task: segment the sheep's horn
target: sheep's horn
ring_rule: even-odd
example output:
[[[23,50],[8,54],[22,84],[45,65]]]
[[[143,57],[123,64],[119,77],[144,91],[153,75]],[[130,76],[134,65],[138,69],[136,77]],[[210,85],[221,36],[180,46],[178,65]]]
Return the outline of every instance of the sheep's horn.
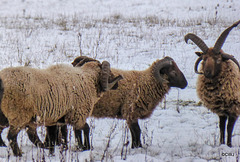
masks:
[[[102,64],[102,72],[100,82],[104,92],[105,91],[112,89],[115,84],[120,80],[122,79],[122,76],[120,75],[113,79],[110,83],[108,82],[110,74],[110,66],[109,62],[105,61],[103,61]]]
[[[238,26],[238,25],[240,22],[240,20],[236,22],[231,26],[224,30],[217,40],[213,48],[213,51],[217,54],[219,54],[220,51],[229,33],[234,27]]]
[[[94,59],[86,56],[80,56],[76,58],[75,58],[73,62],[72,63],[73,66],[75,67],[79,67],[85,64],[87,62],[96,61],[98,61]]]
[[[201,49],[203,53],[207,53],[207,52],[209,48],[208,47],[203,40],[194,34],[193,33],[189,33],[184,37],[186,44],[190,38],[200,49]]]
[[[163,78],[160,74],[161,69],[165,68],[166,67],[171,66],[172,64],[173,59],[169,57],[165,57],[164,59],[158,60],[155,64],[154,68],[153,69],[153,74],[156,79],[160,82],[164,83],[165,82],[169,82]]]
[[[234,57],[234,56],[224,53],[222,53],[222,57],[225,59],[229,59],[232,60],[238,67],[240,71],[240,66],[238,62]]]
[[[195,63],[194,69],[195,71],[195,73],[200,74],[204,74],[202,72],[198,72],[198,66],[202,59],[202,56],[200,56]]]

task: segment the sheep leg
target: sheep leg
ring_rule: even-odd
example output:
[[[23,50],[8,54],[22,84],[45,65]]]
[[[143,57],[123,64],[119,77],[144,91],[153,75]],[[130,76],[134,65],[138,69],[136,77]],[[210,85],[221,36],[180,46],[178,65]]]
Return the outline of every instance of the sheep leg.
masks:
[[[90,146],[89,137],[90,128],[88,124],[86,122],[83,128],[84,129],[78,130],[76,129],[74,130],[75,134],[75,138],[77,139],[78,145],[78,149],[82,149],[83,151],[88,150],[90,150]],[[81,130],[83,130],[84,134],[84,143],[83,145],[82,138],[82,134]]]
[[[47,127],[45,143],[44,142],[45,147],[50,147],[50,143],[53,141],[49,141],[49,136],[56,136],[54,137],[50,137],[55,139],[56,145],[58,145],[58,146],[62,144],[63,144],[65,150],[66,148],[67,150],[67,135],[68,131],[67,129],[67,125],[62,125],[60,126],[49,126]],[[65,123],[65,119],[63,118],[62,118],[58,120],[58,123]],[[49,134],[49,131],[47,130],[51,130],[50,131],[55,133],[53,134]]]
[[[8,121],[6,117],[1,115],[0,113],[0,124],[1,122],[0,129],[0,147],[6,147],[6,146],[3,140],[2,141],[2,136],[1,135],[4,128],[8,127]]]
[[[83,129],[84,133],[84,150],[90,150],[90,146],[89,137],[90,128],[88,124],[86,122]]]
[[[75,137],[76,139],[78,144],[78,148],[76,149],[80,149],[84,150],[84,146],[82,140],[82,129],[75,129],[77,128],[74,129]]]
[[[61,130],[57,132],[57,137],[58,141],[57,139],[57,145],[58,145],[62,144],[64,149],[66,149],[64,150],[68,149],[67,142],[67,134],[68,132],[67,125],[62,125],[64,126],[59,126],[59,129],[56,130]]]
[[[62,144],[65,150],[66,148],[67,150],[67,135],[68,131],[67,129],[67,125],[59,125],[61,126],[57,126],[55,127],[56,131],[56,145],[60,145]],[[58,120],[58,123],[65,124],[65,119],[63,116],[62,118]]]
[[[44,144],[44,146],[48,148],[50,147],[50,143],[55,142],[56,142],[55,145],[59,145],[58,146],[62,144],[65,150],[66,148],[67,150],[67,125],[62,125],[64,126],[49,126],[47,127],[46,136]],[[54,139],[56,141],[50,141],[50,139]],[[49,136],[53,136],[55,137],[50,137],[49,139]]]
[[[228,136],[227,141],[227,145],[230,147],[232,147],[231,141],[232,139],[232,133],[235,123],[237,119],[237,117],[235,116],[229,116],[227,130]]]
[[[6,147],[5,143],[4,142],[2,139],[1,134],[3,130],[5,127],[6,126],[0,126],[0,147]]]
[[[44,144],[42,142],[39,138],[36,130],[36,127],[28,126],[28,129],[27,127],[26,131],[31,142],[36,146],[42,148],[44,148]]]
[[[50,137],[48,136],[56,136],[56,134],[55,134],[57,130],[57,126],[56,125],[52,126],[47,126],[46,129],[46,135],[44,145],[46,148],[50,148],[50,143],[54,141],[50,141],[50,138],[53,139],[54,138],[56,141],[56,137]],[[54,142],[56,142],[55,140]]]
[[[12,126],[10,126],[7,138],[8,138],[10,145],[11,149],[12,148],[14,156],[18,156],[21,157],[22,155],[22,151],[19,149],[17,141],[17,136],[20,131],[20,129],[15,128]]]
[[[6,147],[6,146],[3,140],[2,139],[1,134],[4,128],[5,128],[9,126],[8,120],[5,116],[1,110],[0,108],[0,124],[1,122],[0,129],[0,146],[2,147]]]
[[[131,123],[127,125],[129,126],[132,138],[132,148],[137,148],[142,147],[140,136],[141,136],[141,130],[139,125],[138,122],[134,122],[136,123]]]
[[[57,130],[57,126],[48,126],[47,129],[48,134],[46,138],[49,139],[45,141],[48,141],[49,155],[54,155],[55,148],[56,136]]]
[[[220,123],[219,121],[220,133],[220,144],[225,144],[225,128],[226,124],[227,116],[219,116],[219,119]]]
[[[3,128],[0,128],[0,147],[6,147],[6,146],[3,140],[2,139],[1,134],[3,130]]]

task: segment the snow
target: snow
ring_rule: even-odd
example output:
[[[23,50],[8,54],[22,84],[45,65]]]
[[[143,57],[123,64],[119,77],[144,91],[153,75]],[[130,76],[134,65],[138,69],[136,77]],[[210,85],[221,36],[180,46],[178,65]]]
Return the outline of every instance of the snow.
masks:
[[[139,121],[142,133],[143,148],[131,150],[131,136],[124,120],[112,119],[99,119],[89,118],[88,122],[91,126],[91,139],[93,150],[84,152],[76,151],[72,128],[69,125],[69,147],[68,151],[62,151],[60,147],[56,147],[55,156],[49,156],[47,149],[36,148],[29,140],[25,131],[21,131],[18,137],[18,142],[24,153],[22,158],[14,157],[9,147],[0,147],[0,161],[100,161],[105,156],[103,161],[114,161],[119,162],[123,161],[180,162],[204,162],[223,161],[229,162],[239,160],[240,132],[240,120],[237,121],[233,134],[233,148],[219,144],[219,131],[217,115],[210,112],[203,106],[197,106],[199,100],[196,94],[196,82],[197,74],[194,73],[193,66],[197,58],[193,52],[201,50],[194,44],[186,44],[183,39],[184,35],[190,32],[196,34],[204,40],[208,46],[212,46],[221,32],[227,27],[239,19],[240,0],[211,1],[207,0],[196,1],[188,0],[144,0],[90,0],[86,1],[74,0],[65,1],[61,0],[35,0],[1,0],[0,5],[0,69],[11,66],[19,66],[28,63],[35,68],[45,68],[52,64],[63,63],[70,64],[74,58],[80,55],[80,48],[84,55],[95,57],[101,61],[106,60],[110,62],[112,67],[128,70],[142,70],[147,68],[152,62],[165,56],[169,56],[173,58],[185,75],[188,81],[188,87],[184,90],[173,88],[166,97],[166,104],[161,102],[149,119]],[[231,31],[223,47],[226,52],[234,55],[236,59],[240,60],[240,38],[240,26]],[[39,137],[44,141],[45,127],[38,127]],[[8,129],[5,129],[1,135],[8,145],[6,137]],[[130,144],[125,147],[122,147],[128,140]],[[223,156],[230,152],[232,156]],[[110,147],[106,147],[110,139]],[[178,107],[180,113],[176,112]]]

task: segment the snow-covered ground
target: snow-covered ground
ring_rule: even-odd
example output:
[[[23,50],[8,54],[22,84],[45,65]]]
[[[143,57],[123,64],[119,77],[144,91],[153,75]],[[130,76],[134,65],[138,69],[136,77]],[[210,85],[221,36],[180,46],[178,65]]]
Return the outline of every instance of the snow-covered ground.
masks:
[[[101,61],[106,60],[110,62],[112,67],[129,70],[144,70],[154,61],[165,56],[169,56],[173,58],[185,75],[189,83],[187,88],[183,90],[173,88],[166,97],[166,103],[160,103],[150,118],[146,120],[140,120],[139,123],[142,130],[142,136],[143,148],[131,150],[130,145],[123,147],[126,142],[131,140],[131,136],[124,120],[112,119],[99,119],[89,118],[88,122],[91,126],[91,140],[94,150],[82,152],[75,151],[75,143],[72,131],[69,131],[69,150],[61,152],[61,147],[56,148],[55,156],[48,156],[48,150],[35,148],[29,140],[24,130],[18,135],[18,142],[24,153],[22,158],[13,157],[10,147],[0,147],[0,161],[102,161],[128,161],[137,162],[148,161],[159,162],[163,161],[176,162],[191,162],[220,161],[229,162],[239,160],[240,144],[240,120],[236,123],[233,135],[233,147],[229,148],[225,145],[219,145],[219,136],[218,117],[203,107],[198,105],[199,100],[196,94],[196,80],[197,76],[194,72],[193,65],[197,58],[193,52],[201,50],[194,44],[186,44],[183,39],[185,34],[192,32],[201,37],[209,46],[213,46],[216,39],[223,30],[234,22],[240,19],[240,0],[203,0],[199,1],[187,0],[84,0],[37,0],[0,0],[0,69],[11,66],[18,66],[28,64],[36,68],[44,68],[50,65],[60,63],[70,64],[74,58],[80,55],[80,48],[84,55],[95,57]],[[240,61],[240,26],[231,31],[223,47],[226,53],[233,54]],[[38,128],[39,135],[43,140],[45,131],[44,127]],[[8,143],[6,137],[8,129],[1,134],[7,145]],[[223,156],[230,152],[233,156]],[[106,147],[109,141],[111,146]]]

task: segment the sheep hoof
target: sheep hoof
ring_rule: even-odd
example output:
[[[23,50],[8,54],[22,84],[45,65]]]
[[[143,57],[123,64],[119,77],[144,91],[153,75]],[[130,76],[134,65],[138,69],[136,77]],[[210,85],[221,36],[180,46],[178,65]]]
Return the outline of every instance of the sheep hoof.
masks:
[[[18,143],[15,143],[10,140],[10,145],[12,149],[14,156],[18,157],[22,157],[23,152],[20,150],[17,144]]]
[[[4,144],[6,143],[0,143],[0,147],[8,147]]]
[[[132,149],[137,148],[142,148],[142,144],[141,143],[139,144],[132,144]]]
[[[52,147],[49,142],[45,142],[43,143],[44,147],[44,148],[49,149],[51,147]]]
[[[89,148],[84,146],[82,149],[84,150],[82,151],[87,151],[91,149]]]
[[[43,143],[39,142],[38,144],[37,142],[37,147],[41,148],[45,148],[45,145]]]
[[[49,157],[54,157],[55,155],[55,153],[53,152],[49,152],[49,156],[48,154]]]
[[[91,149],[88,149],[84,146],[76,146],[75,151],[82,151],[80,152],[86,151]]]
[[[66,150],[68,150],[68,145],[67,144],[63,144],[59,147],[61,147],[61,149],[65,151]]]
[[[80,152],[84,151],[83,147],[81,147],[77,146],[76,149],[76,151],[82,151]]]
[[[25,153],[20,150],[14,150],[13,152],[14,156],[18,157],[22,157],[22,154]]]
[[[55,150],[54,147],[50,147],[49,150],[49,156],[51,157],[55,156],[55,152],[54,154]]]

